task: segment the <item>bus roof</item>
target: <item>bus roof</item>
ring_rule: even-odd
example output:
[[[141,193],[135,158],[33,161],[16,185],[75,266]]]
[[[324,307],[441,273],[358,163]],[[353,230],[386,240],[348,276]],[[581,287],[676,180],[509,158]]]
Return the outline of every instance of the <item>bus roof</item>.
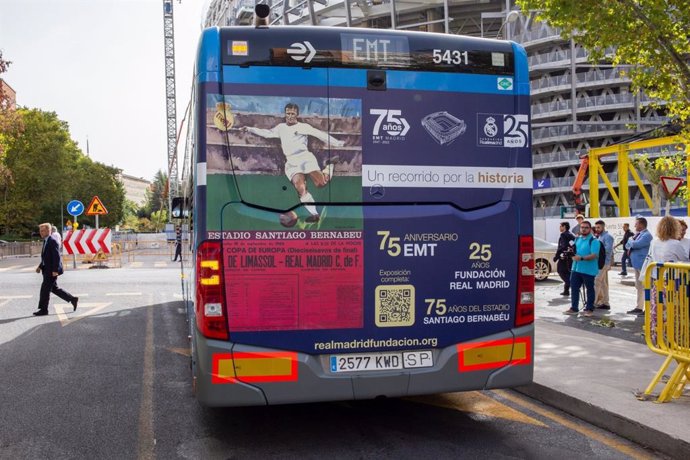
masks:
[[[202,34],[200,45],[199,71],[217,71],[218,64],[247,66],[345,67],[468,73],[500,75],[515,75],[515,50],[520,47],[512,42],[449,34],[357,28],[276,26],[278,27],[231,27],[206,29]]]

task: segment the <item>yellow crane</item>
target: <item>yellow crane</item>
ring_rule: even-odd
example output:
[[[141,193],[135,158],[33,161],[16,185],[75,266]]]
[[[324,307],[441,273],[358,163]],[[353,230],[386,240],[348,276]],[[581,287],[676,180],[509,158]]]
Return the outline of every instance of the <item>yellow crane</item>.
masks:
[[[599,176],[603,180],[619,210],[619,217],[630,217],[629,180],[630,175],[639,188],[640,192],[650,208],[653,208],[653,202],[642,181],[639,174],[631,163],[630,152],[658,147],[684,143],[679,136],[668,136],[660,138],[623,143],[599,148],[590,149],[587,155],[589,167],[589,179],[590,217],[600,217],[599,212],[600,205],[599,200]],[[600,158],[609,155],[617,155],[618,169],[618,194],[614,188],[603,169]],[[688,216],[690,216],[690,202],[688,202]],[[690,150],[686,149],[689,161],[690,159]]]

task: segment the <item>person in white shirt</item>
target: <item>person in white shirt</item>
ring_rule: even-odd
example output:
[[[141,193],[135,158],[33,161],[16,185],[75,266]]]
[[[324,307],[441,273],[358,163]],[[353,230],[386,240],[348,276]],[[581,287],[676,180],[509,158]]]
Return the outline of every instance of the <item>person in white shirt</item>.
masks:
[[[53,238],[57,243],[59,248],[60,247],[61,247],[62,242],[62,238],[56,226],[53,225],[51,228],[51,238]]]
[[[652,241],[649,250],[645,263],[639,275],[639,281],[644,283],[647,265],[651,264],[669,262],[689,262],[689,257],[687,251],[678,239],[681,233],[681,226],[678,220],[671,216],[665,216],[659,222],[657,226],[657,238]],[[656,342],[656,322],[658,310],[657,302],[658,296],[656,283],[652,282],[650,297],[650,311],[648,312],[650,316],[650,331],[653,342]],[[651,274],[651,279],[656,280],[659,272],[654,268]],[[662,310],[666,307],[661,305]]]
[[[651,243],[644,266],[639,276],[640,281],[644,281],[646,269],[649,263],[678,262],[689,262],[689,256],[682,243],[678,239],[681,233],[681,226],[677,219],[671,216],[665,216],[659,222],[657,226],[657,237]],[[652,274],[652,278],[656,279],[656,269]]]
[[[679,222],[681,227],[681,232],[679,240],[683,246],[685,250],[685,252],[690,258],[690,239],[686,238],[685,238],[688,226],[687,225],[684,220],[680,219],[679,218]]]
[[[307,188],[306,176],[309,176],[316,187],[324,187],[331,179],[334,165],[330,161],[322,170],[319,166],[316,158],[313,153],[308,150],[308,137],[312,136],[331,146],[342,147],[345,142],[334,138],[327,133],[297,120],[299,113],[299,107],[293,103],[287,103],[284,109],[285,121],[271,129],[266,129],[251,127],[242,127],[242,130],[266,138],[276,138],[280,139],[282,149],[286,158],[285,173],[295,188],[299,197],[305,208],[311,215],[304,220],[308,222],[318,222],[320,218],[313,197]],[[281,218],[281,224],[291,227],[296,221],[296,213],[292,212],[294,218],[289,225]]]

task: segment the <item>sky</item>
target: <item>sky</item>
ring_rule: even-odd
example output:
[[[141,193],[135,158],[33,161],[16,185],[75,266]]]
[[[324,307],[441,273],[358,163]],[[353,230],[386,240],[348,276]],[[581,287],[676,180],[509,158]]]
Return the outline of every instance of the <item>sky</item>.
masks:
[[[151,180],[158,170],[167,171],[167,142],[163,18],[163,0],[0,0],[0,47],[4,59],[12,62],[8,71],[0,76],[17,92],[17,104],[24,107],[56,112],[59,118],[68,123],[72,138],[85,154],[88,137],[89,155],[93,160],[122,169],[125,174]],[[178,129],[190,97],[194,56],[207,0],[174,0],[176,103]],[[181,175],[184,140],[180,140],[178,155],[179,170]]]

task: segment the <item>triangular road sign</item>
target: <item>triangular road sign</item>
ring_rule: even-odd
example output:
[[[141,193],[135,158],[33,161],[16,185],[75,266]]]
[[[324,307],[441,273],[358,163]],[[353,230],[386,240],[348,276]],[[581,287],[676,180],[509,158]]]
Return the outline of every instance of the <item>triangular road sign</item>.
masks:
[[[98,196],[94,196],[86,210],[86,215],[105,215],[109,213],[101,201]]]
[[[665,191],[669,197],[674,195],[678,190],[681,186],[684,181],[682,178],[665,176],[661,176],[660,178],[662,186]]]

